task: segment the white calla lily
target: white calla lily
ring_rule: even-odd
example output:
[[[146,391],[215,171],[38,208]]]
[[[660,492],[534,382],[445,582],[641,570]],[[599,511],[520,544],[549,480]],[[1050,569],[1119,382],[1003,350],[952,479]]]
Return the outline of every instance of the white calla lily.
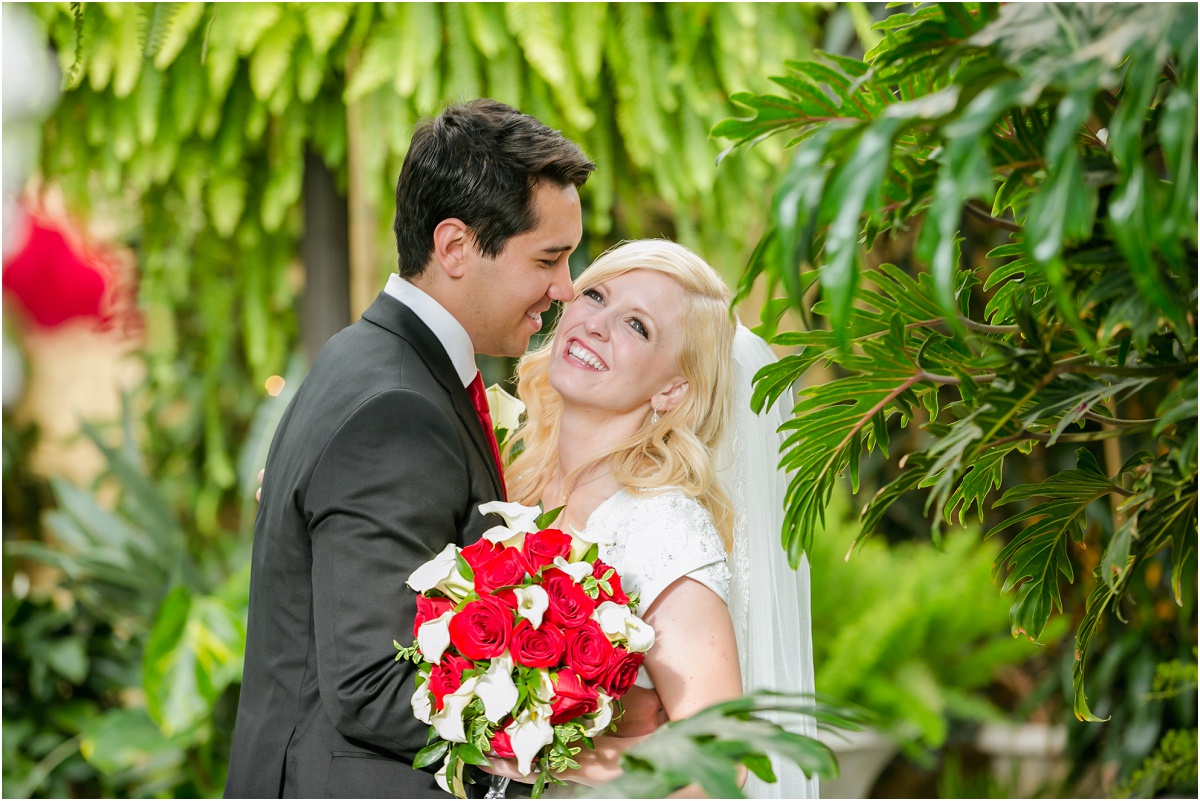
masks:
[[[539,507],[531,507],[516,503],[495,501],[479,505],[479,509],[482,514],[499,514],[511,530],[527,533],[533,533],[538,531],[536,520],[542,513]]]
[[[536,674],[538,681],[537,685],[533,687],[533,693],[540,705],[535,702],[535,707],[545,706],[547,710],[547,716],[550,714],[548,710],[555,696],[554,686],[548,670],[544,669],[538,669]]]
[[[480,679],[475,689],[475,693],[483,701],[485,717],[492,723],[497,723],[509,713],[517,702],[519,695],[517,688],[512,678],[513,662],[511,656],[506,652],[500,656],[493,658],[489,667]]]
[[[549,714],[543,714],[539,711],[525,710],[506,728],[514,754],[518,762],[518,770],[524,775],[528,775],[532,769],[532,763],[542,748],[554,742],[554,731],[549,718]]]
[[[450,644],[449,622],[454,615],[452,610],[444,613],[437,618],[425,621],[418,629],[417,636],[418,645],[424,658],[435,664],[439,664],[441,657]]]
[[[643,620],[635,615],[629,615],[626,620],[625,633],[627,643],[626,647],[630,652],[645,653],[655,644],[655,633],[653,628]]]
[[[578,530],[570,526],[570,533],[572,537],[571,551],[569,555],[571,561],[580,561],[593,545],[606,546],[615,544],[615,537],[598,532],[591,534],[587,529]]]
[[[439,769],[435,774],[435,782],[443,791],[449,794],[453,794],[447,782],[447,772],[449,760],[449,755],[447,755]]]
[[[610,601],[605,601],[598,605],[594,613],[594,618],[600,626],[603,632],[611,639],[615,637],[624,637],[625,627],[625,619],[631,614],[627,605],[620,605]]]
[[[430,724],[434,706],[433,697],[426,682],[414,692],[411,700],[411,704],[414,716],[418,720],[427,725]]]
[[[526,533],[522,531],[515,531],[505,526],[494,526],[483,533],[481,537],[493,543],[508,547],[514,547],[519,549],[523,544]]]
[[[462,575],[456,564],[455,569],[442,581],[435,587],[457,603],[461,601],[470,593],[474,591],[474,582]]]
[[[579,583],[586,577],[592,575],[593,571],[593,565],[585,561],[569,562],[560,556],[554,558],[553,563],[556,567],[569,575],[575,583]]]
[[[455,789],[451,789],[447,780],[447,769],[450,757],[448,753],[439,769],[435,774],[435,781],[440,788],[445,792],[458,798],[465,797],[465,789],[463,780],[464,764],[460,759],[456,769],[455,782]]]
[[[479,677],[475,676],[468,679],[453,693],[443,697],[443,709],[437,712],[431,716],[430,724],[434,727],[439,737],[449,742],[467,742],[464,726],[463,715],[466,708],[475,697],[475,690]]]
[[[534,629],[538,629],[543,621],[543,617],[548,607],[548,594],[540,585],[532,585],[528,587],[520,587],[513,589],[517,602],[517,607],[516,611],[519,616],[528,620]]]
[[[419,593],[425,592],[435,587],[449,576],[451,572],[457,572],[456,557],[456,546],[452,543],[446,546],[436,557],[420,566],[411,574],[406,583],[410,588]]]
[[[584,736],[589,737],[594,737],[601,734],[607,729],[611,722],[613,713],[612,698],[602,691],[598,691],[599,706],[597,711],[591,720],[591,724],[584,732]]]
[[[486,389],[486,397],[493,426],[504,429],[510,432],[515,430],[519,425],[521,415],[525,412],[526,407],[524,403],[510,394],[497,384],[493,384]]]
[[[603,632],[613,641],[625,640],[627,649],[633,652],[644,652],[654,645],[655,634],[653,628],[629,610],[628,606],[607,601],[600,604],[594,613],[594,617]]]

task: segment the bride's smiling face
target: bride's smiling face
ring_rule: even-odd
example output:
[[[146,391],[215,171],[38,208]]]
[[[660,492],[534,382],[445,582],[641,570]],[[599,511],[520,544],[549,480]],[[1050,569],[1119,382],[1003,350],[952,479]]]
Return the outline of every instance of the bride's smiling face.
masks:
[[[666,412],[682,398],[688,387],[678,368],[682,319],[685,306],[684,289],[664,272],[637,268],[587,288],[565,306],[554,337],[548,380],[567,405],[620,415],[639,416],[649,413],[656,403]]]

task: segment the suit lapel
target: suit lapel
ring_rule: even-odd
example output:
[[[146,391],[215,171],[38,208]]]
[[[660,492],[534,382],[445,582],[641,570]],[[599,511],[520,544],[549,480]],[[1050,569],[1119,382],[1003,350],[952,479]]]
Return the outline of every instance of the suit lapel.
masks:
[[[382,291],[374,302],[362,315],[363,319],[380,326],[409,342],[430,369],[431,373],[447,392],[457,415],[463,423],[486,466],[497,498],[505,499],[499,471],[478,415],[466,390],[461,384],[451,359],[433,332],[406,305]]]

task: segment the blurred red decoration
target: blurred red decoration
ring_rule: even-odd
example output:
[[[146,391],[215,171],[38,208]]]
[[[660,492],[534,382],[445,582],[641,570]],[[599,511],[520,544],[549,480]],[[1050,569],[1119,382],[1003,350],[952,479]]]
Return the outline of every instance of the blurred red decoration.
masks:
[[[50,223],[32,216],[26,218],[31,232],[23,248],[6,263],[3,272],[3,287],[26,311],[32,320],[43,327],[55,327],[73,318],[90,317],[106,322],[105,303],[108,281],[94,259],[83,257],[70,245],[61,231]]]

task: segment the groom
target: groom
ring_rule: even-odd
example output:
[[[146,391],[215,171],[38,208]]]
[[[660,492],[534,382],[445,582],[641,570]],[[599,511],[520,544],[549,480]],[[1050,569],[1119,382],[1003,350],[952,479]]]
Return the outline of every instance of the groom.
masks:
[[[595,167],[576,145],[535,119],[497,101],[480,100],[448,108],[416,131],[397,183],[395,224],[399,269],[361,319],[328,341],[279,424],[269,452],[254,538],[245,667],[225,794],[230,797],[445,797],[430,772],[412,770],[413,755],[426,744],[427,727],[414,718],[410,705],[415,671],[411,663],[395,663],[392,640],[408,641],[415,616],[415,595],[404,586],[411,572],[450,544],[467,545],[489,527],[477,506],[505,497],[502,482],[474,355],[521,356],[553,300],[568,301],[573,293],[567,261],[582,235],[579,189]]]

